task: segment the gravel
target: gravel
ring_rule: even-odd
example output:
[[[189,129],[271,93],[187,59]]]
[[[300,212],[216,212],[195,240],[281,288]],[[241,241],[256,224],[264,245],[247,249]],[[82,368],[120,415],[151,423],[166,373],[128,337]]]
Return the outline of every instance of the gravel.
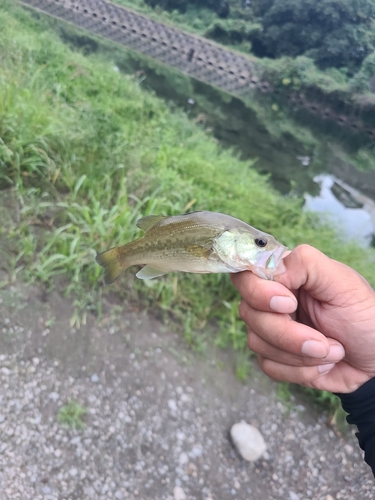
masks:
[[[242,385],[233,375],[231,354],[213,351],[200,356],[190,351],[171,328],[141,313],[125,311],[114,314],[112,305],[107,303],[100,325],[92,318],[79,330],[71,329],[72,305],[56,293],[48,295],[43,290],[18,285],[0,292],[0,498],[29,500],[91,499],[213,500],[230,499],[343,500],[374,499],[375,493],[374,480],[351,431],[341,438],[330,426],[325,416],[318,413],[305,401],[297,401],[293,407],[287,406],[276,398],[276,386],[254,367],[252,378]],[[262,458],[252,464],[240,458],[230,442],[229,429],[242,419],[260,430],[267,444],[267,451]],[[60,409],[70,399],[87,408],[84,430],[71,430],[59,423],[57,417]]]

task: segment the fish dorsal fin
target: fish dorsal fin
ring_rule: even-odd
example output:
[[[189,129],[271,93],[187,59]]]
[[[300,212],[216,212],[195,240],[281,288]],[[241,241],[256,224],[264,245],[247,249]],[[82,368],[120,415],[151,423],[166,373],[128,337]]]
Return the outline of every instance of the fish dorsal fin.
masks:
[[[151,279],[162,276],[168,272],[169,271],[163,271],[159,269],[153,268],[147,265],[141,269],[136,275],[137,278],[142,279]]]
[[[136,222],[137,227],[146,232],[156,225],[158,223],[162,221],[167,218],[168,218],[168,216],[158,215],[149,215],[151,216],[146,216],[140,219]]]

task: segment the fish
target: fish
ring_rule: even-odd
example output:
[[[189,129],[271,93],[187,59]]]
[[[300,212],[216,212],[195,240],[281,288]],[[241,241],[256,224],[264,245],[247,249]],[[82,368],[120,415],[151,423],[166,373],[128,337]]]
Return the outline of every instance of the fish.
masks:
[[[287,249],[271,235],[261,231],[232,216],[216,212],[198,211],[174,216],[152,215],[141,218],[136,223],[137,227],[146,232],[143,236],[122,246],[117,246],[97,254],[96,262],[104,268],[104,284],[108,285],[114,282],[126,269],[135,265],[145,266],[135,275],[141,279],[152,279],[174,271],[193,273],[236,273],[247,270],[251,271],[263,279],[273,280],[275,276],[281,274],[286,270],[282,260]]]

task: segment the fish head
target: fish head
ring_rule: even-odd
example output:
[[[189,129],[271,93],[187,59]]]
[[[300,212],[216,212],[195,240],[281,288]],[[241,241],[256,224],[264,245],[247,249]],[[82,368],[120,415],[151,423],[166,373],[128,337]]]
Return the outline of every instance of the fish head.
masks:
[[[234,270],[231,272],[238,272],[246,270],[250,270],[261,278],[270,280],[286,271],[285,265],[282,261],[287,248],[279,242],[272,236],[249,226],[250,230],[233,229],[223,232],[216,240],[214,246],[215,251],[224,262]]]

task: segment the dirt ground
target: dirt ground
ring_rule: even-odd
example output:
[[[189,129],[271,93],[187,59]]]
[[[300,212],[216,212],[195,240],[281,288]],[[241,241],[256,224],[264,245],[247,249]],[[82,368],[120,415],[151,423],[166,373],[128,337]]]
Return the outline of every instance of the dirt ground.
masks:
[[[171,328],[144,314],[130,311],[125,303],[117,311],[106,301],[100,323],[91,316],[79,330],[70,326],[73,309],[72,303],[55,292],[47,293],[44,289],[19,282],[0,291],[0,498],[28,500],[85,499],[224,500],[234,498],[240,500],[308,500],[362,500],[375,498],[375,488],[370,470],[362,459],[362,454],[352,433],[343,438],[337,435],[324,417],[305,401],[297,401],[289,408],[276,397],[276,386],[254,366],[251,377],[244,384],[235,379],[231,354],[212,350],[200,355],[191,351],[186,344]],[[244,462],[235,452],[228,437],[230,426],[242,420],[257,426],[263,435],[268,448],[265,456],[255,463]],[[69,430],[58,422],[58,411],[70,398],[87,408],[84,430]]]

